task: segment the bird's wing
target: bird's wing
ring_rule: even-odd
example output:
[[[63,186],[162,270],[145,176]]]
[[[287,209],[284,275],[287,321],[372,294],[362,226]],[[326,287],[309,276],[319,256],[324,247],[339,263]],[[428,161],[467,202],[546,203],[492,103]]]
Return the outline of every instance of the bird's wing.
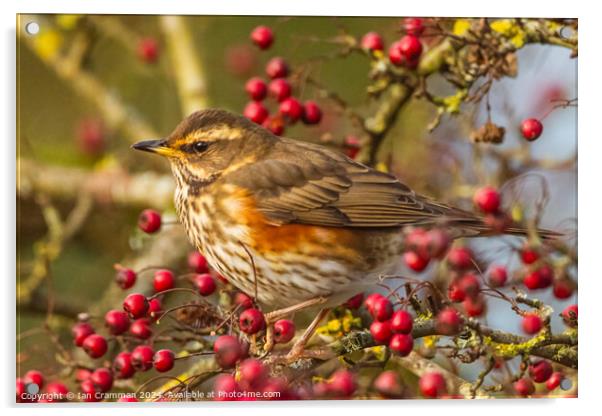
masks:
[[[405,224],[429,224],[447,218],[451,221],[476,221],[470,213],[444,205],[418,195],[391,175],[377,171],[321,146],[283,139],[274,147],[263,161],[243,166],[229,175],[228,180],[249,190],[255,197],[257,207],[273,225],[299,223],[326,226],[355,227],[398,227]]]

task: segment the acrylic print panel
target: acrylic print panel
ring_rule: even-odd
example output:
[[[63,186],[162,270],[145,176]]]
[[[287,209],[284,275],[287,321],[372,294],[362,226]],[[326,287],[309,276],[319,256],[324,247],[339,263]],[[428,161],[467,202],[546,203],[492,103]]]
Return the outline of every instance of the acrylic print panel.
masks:
[[[18,20],[18,146],[17,402],[400,399],[577,397],[577,283],[576,212],[577,20],[566,19],[397,17],[390,18],[64,15],[19,15]]]

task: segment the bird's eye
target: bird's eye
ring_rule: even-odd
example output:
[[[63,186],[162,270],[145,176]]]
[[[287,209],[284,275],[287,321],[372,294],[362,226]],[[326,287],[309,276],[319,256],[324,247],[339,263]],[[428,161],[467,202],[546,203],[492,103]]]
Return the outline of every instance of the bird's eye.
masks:
[[[193,144],[193,150],[198,153],[200,153],[204,151],[208,148],[209,144],[209,143],[202,141],[198,141]]]

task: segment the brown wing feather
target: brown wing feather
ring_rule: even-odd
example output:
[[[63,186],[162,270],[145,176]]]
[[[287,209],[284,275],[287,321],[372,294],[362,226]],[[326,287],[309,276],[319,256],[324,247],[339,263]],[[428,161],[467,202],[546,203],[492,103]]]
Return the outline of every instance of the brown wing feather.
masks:
[[[246,165],[231,173],[223,179],[251,190],[256,197],[258,207],[273,224],[298,223],[327,226],[354,227],[398,227],[405,224],[430,224],[447,218],[450,222],[480,223],[478,218],[467,212],[437,203],[419,195],[390,175],[372,169],[324,147],[282,138],[267,154],[264,161]]]

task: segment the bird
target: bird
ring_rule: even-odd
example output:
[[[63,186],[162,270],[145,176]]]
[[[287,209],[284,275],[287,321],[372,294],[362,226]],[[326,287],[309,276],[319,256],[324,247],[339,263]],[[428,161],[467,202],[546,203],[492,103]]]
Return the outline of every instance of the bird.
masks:
[[[488,235],[492,232],[480,216],[419,194],[390,174],[376,170],[325,146],[278,136],[243,116],[221,109],[206,109],[191,113],[165,138],[137,142],[131,147],[168,158],[175,181],[175,205],[179,221],[183,224],[190,242],[207,258],[210,265],[240,290],[254,297],[256,302],[274,310],[267,315],[274,319],[306,307],[319,306],[321,310],[307,330],[315,329],[331,308],[376,284],[379,277],[393,270],[404,250],[404,228],[409,226],[434,227],[443,224],[453,230],[455,237]],[[525,234],[525,229],[509,228],[504,231],[513,234]],[[307,341],[310,334],[300,341]]]

